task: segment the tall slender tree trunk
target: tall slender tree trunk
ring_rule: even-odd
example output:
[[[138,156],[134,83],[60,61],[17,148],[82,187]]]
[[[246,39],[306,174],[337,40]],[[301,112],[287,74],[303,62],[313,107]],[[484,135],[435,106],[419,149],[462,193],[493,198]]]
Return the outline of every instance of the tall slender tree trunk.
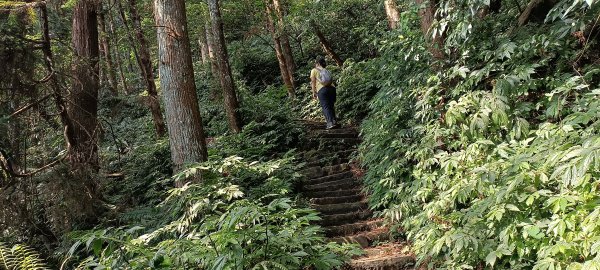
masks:
[[[398,25],[400,18],[399,12],[396,4],[395,0],[385,0],[384,3],[386,13],[388,20],[388,24],[390,29],[395,29],[400,25]]]
[[[150,52],[147,41],[142,30],[141,21],[136,4],[136,0],[129,0],[129,6],[133,27],[137,41],[140,47],[139,52],[139,64],[143,79],[146,84],[148,95],[146,99],[146,102],[151,112],[156,133],[158,137],[163,137],[166,133],[166,127],[160,106],[156,85],[154,79],[154,74]]]
[[[111,48],[109,40],[109,36],[106,28],[105,17],[104,12],[100,12],[98,18],[98,22],[100,31],[101,41],[101,50],[103,54],[106,69],[105,70],[105,75],[107,78],[109,86],[111,91],[114,95],[118,95],[118,89],[116,75],[112,57]]]
[[[419,12],[422,32],[426,35],[426,39],[430,41],[430,51],[435,59],[443,59],[444,57],[443,48],[444,44],[444,40],[443,36],[439,34],[434,37],[430,34],[431,27],[435,19],[437,0],[416,0],[416,2],[419,7]]]
[[[212,79],[216,80],[219,76],[219,70],[216,59],[215,54],[215,46],[214,48],[215,39],[212,28],[210,20],[207,20],[204,27],[206,38],[208,53],[208,57],[210,64],[211,69]],[[211,87],[211,95],[210,97],[212,101],[219,99],[220,93],[216,87]]]
[[[198,100],[195,89],[195,82],[189,38],[187,28],[187,22],[185,6],[185,0],[154,0],[154,7],[155,19],[157,27],[157,34],[159,61],[159,68],[161,88],[165,104],[165,110],[169,136],[172,161],[176,172],[181,171],[186,163],[206,161],[208,157],[205,137],[198,105]],[[179,187],[184,183],[176,183]]]
[[[286,66],[288,71],[288,75],[290,78],[295,89],[295,81],[294,77],[296,66],[294,61],[293,52],[290,45],[289,38],[289,34],[285,25],[284,16],[284,11],[280,3],[280,0],[272,0],[275,13],[277,20],[278,29],[277,30],[279,34],[281,43],[282,51],[284,58],[286,62]]]
[[[317,24],[312,20],[310,22],[312,28],[320,42],[323,49],[326,54],[335,61],[337,66],[342,67],[344,62],[343,61],[340,57],[333,49],[331,45],[324,35],[321,31]]]
[[[51,48],[51,41],[49,31],[48,13],[46,5],[41,5],[40,9],[41,13],[42,36],[43,44],[42,51],[44,55],[44,63],[47,71],[50,75],[49,81],[53,97],[54,95],[54,103],[58,111],[59,118],[64,128],[63,134],[67,145],[67,149],[70,153],[71,146],[75,144],[74,124],[70,117],[62,95],[59,83],[54,66],[54,56]]]
[[[10,151],[13,158],[13,169],[19,172],[24,164],[24,160],[25,154],[22,148],[22,140],[23,136],[22,132],[24,128],[21,119],[18,117],[12,117],[7,122],[9,128],[6,131],[6,138],[10,147]],[[15,111],[21,107],[21,99],[16,94],[21,91],[23,86],[19,80],[19,76],[16,74],[16,70],[11,70],[10,75],[12,83],[10,85],[11,92],[10,99],[8,103],[11,111]],[[19,58],[15,58],[10,65],[14,67],[18,66],[17,59]]]
[[[117,69],[119,72],[119,79],[120,79],[124,94],[125,93],[129,93],[129,88],[128,86],[126,77],[124,73],[123,63],[119,49],[119,45],[118,38],[114,38],[115,52],[115,65]],[[109,25],[110,32],[109,34],[114,36],[115,33],[115,29],[113,20],[112,16],[108,16],[108,17],[107,21]]]
[[[209,51],[207,41],[206,29],[203,27],[199,36],[198,41],[201,59],[203,64],[205,64],[209,63],[210,59],[209,58]]]
[[[215,50],[214,46],[215,38],[212,29],[211,22],[207,21],[204,26],[206,37],[207,47],[208,53],[208,57],[211,64],[211,70],[214,76],[218,76],[218,68],[217,63],[215,57]]]
[[[274,46],[280,69],[283,81],[286,86],[288,93],[289,98],[295,98],[295,90],[293,80],[290,76],[286,61],[284,56],[280,38],[275,27],[273,19],[273,13],[271,3],[267,0],[266,5],[266,9],[267,27],[271,35],[274,42]]]
[[[86,0],[78,0],[73,13],[72,35],[73,57],[72,73],[73,79],[72,89],[69,98],[68,113],[74,124],[74,135],[75,139],[74,144],[70,148],[69,158],[72,163],[77,166],[84,165],[91,167],[96,172],[99,168],[98,159],[97,134],[98,130],[97,115],[98,94],[99,82],[98,73],[99,69],[98,64],[99,52],[97,14],[97,7],[94,1]]]
[[[135,59],[139,66],[141,66],[140,61],[140,56],[137,47],[137,43],[135,39],[128,21],[125,11],[121,2],[123,0],[116,0],[117,5],[119,14],[124,27],[127,38],[130,44],[128,48],[130,51],[128,59],[129,63],[129,70],[132,74],[134,71],[134,66],[131,60],[132,53]]]
[[[215,57],[219,71],[219,76],[224,98],[225,107],[227,114],[230,129],[236,133],[240,132],[242,129],[242,125],[241,118],[239,114],[239,105],[235,89],[235,85],[233,79],[229,62],[229,58],[224,35],[220,9],[218,0],[208,0],[209,11],[212,24],[212,29],[214,40]]]

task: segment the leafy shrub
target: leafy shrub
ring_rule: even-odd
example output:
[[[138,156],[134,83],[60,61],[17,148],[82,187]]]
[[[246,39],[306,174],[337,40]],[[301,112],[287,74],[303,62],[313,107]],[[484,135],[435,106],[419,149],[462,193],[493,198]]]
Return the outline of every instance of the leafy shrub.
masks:
[[[382,73],[391,76],[379,83],[381,89],[371,103],[371,112],[362,127],[364,142],[361,146],[363,162],[369,169],[365,180],[371,193],[371,205],[390,221],[403,226],[421,262],[427,262],[430,268],[459,269],[489,268],[504,269],[596,269],[599,262],[597,250],[600,229],[596,221],[599,210],[597,190],[600,168],[597,158],[597,150],[600,142],[598,109],[598,66],[592,62],[577,62],[599,52],[592,43],[582,47],[569,34],[581,31],[596,20],[598,5],[588,7],[589,3],[562,1],[549,13],[546,24],[512,29],[517,10],[512,9],[482,19],[467,13],[478,8],[446,10],[448,6],[441,4],[442,22],[447,23],[446,50],[448,62],[433,60],[416,33],[418,26],[403,25],[403,36],[382,42],[381,57],[387,61],[385,68],[398,75],[394,76],[384,69]],[[569,6],[579,9],[578,13],[570,13]],[[580,69],[573,70],[574,61]]]
[[[330,269],[342,265],[344,257],[357,252],[350,246],[341,247],[335,244],[326,244],[320,228],[309,223],[319,219],[315,210],[296,207],[292,200],[283,196],[289,192],[287,188],[271,189],[271,194],[262,196],[259,192],[254,194],[262,197],[252,199],[252,195],[246,195],[243,188],[235,183],[243,182],[250,178],[262,178],[264,187],[278,181],[287,182],[277,177],[281,167],[285,167],[286,161],[276,161],[264,163],[247,163],[240,158],[232,157],[219,162],[212,162],[194,166],[174,177],[187,178],[203,171],[203,182],[199,184],[188,183],[184,187],[172,189],[167,199],[157,206],[161,215],[154,216],[151,222],[135,222],[149,227],[138,226],[102,229],[76,234],[75,238],[80,240],[70,249],[70,254],[77,257],[89,256],[79,264],[79,268],[98,267],[141,269],[260,269],[268,268],[301,269],[306,266],[314,266],[318,269]]]
[[[171,187],[169,182],[159,181],[155,179],[167,179],[172,173],[172,168],[169,145],[167,139],[160,139],[160,140],[145,144],[138,144],[134,147],[115,164],[121,167],[124,177],[121,181],[110,181],[105,188],[105,192],[112,195],[110,200],[121,205],[133,206],[155,204],[164,199],[164,192]]]
[[[218,139],[216,148],[222,156],[238,155],[255,159],[267,159],[276,154],[281,152],[285,152],[296,147],[303,133],[301,126],[295,120],[297,114],[293,112],[292,107],[285,91],[281,88],[270,87],[258,94],[252,94],[247,91],[241,91],[241,114],[246,125],[241,133],[224,136]]]
[[[355,63],[350,60],[346,61],[338,80],[336,109],[337,109],[338,118],[353,123],[358,123],[364,119],[369,113],[368,105],[379,89],[378,82],[382,78],[379,78],[379,66],[378,59]]]

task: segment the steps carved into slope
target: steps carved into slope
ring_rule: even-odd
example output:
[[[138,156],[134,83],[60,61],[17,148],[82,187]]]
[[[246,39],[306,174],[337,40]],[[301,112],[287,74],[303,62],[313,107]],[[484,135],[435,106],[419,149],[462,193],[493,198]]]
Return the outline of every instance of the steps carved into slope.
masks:
[[[310,121],[301,121],[309,129],[307,141],[303,146],[302,158],[305,163],[305,169],[301,172],[304,177],[301,188],[302,194],[306,197],[313,208],[319,212],[322,219],[316,223],[324,227],[325,234],[331,242],[357,244],[364,249],[365,255],[352,259],[343,270],[393,270],[414,269],[414,256],[406,251],[404,244],[390,244],[375,246],[390,240],[390,232],[381,219],[373,219],[373,214],[366,201],[367,195],[363,193],[363,187],[361,178],[364,172],[357,168],[356,164],[351,163],[361,141],[357,129],[352,127],[330,130],[323,130],[324,124]]]

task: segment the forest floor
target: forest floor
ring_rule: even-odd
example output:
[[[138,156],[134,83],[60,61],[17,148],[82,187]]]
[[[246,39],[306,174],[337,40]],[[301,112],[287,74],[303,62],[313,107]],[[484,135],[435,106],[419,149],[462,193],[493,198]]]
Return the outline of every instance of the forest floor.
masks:
[[[304,196],[310,203],[312,207],[321,213],[320,225],[324,227],[326,235],[330,241],[341,243],[354,243],[363,247],[364,255],[359,257],[353,258],[345,269],[352,270],[389,270],[414,269],[414,255],[410,253],[409,245],[406,241],[389,238],[392,233],[382,220],[373,216],[373,212],[368,207],[368,197],[363,191],[361,178],[364,173],[351,158],[357,151],[357,147],[360,142],[359,133],[355,127],[348,127],[331,130],[324,130],[324,124],[316,122],[304,121],[304,125],[309,129],[308,143],[304,147],[304,158],[307,165],[303,171],[304,179],[301,189]]]

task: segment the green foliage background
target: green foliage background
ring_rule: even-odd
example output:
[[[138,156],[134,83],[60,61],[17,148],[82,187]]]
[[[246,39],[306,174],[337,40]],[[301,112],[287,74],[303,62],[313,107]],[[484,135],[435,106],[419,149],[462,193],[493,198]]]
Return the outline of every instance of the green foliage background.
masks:
[[[427,34],[421,30],[419,8],[413,1],[397,1],[401,15],[398,29],[388,30],[382,0],[283,1],[288,12],[284,18],[297,62],[298,101],[287,101],[269,35],[264,28],[264,2],[252,0],[223,0],[225,29],[245,127],[239,135],[228,132],[218,85],[208,65],[200,62],[197,45],[193,44],[197,92],[210,146],[210,162],[190,165],[188,170],[172,178],[168,140],[155,138],[148,110],[139,102],[143,87],[132,46],[124,37],[113,44],[125,67],[124,76],[135,93],[114,98],[103,88],[100,104],[102,173],[123,172],[122,180],[96,176],[103,192],[106,211],[92,224],[64,219],[70,210],[64,192],[46,192],[74,182],[64,165],[20,183],[15,190],[0,190],[3,194],[29,198],[23,219],[36,225],[23,228],[13,222],[0,229],[0,240],[7,243],[26,242],[40,250],[53,266],[148,269],[199,268],[224,269],[301,269],[311,265],[323,270],[338,267],[357,251],[350,247],[327,244],[319,227],[311,224],[319,216],[295,196],[294,189],[302,163],[293,149],[302,144],[304,133],[297,118],[322,119],[318,103],[311,100],[307,81],[315,56],[323,54],[318,39],[308,30],[310,20],[315,21],[345,62],[344,67],[332,67],[338,88],[338,114],[345,124],[360,124],[363,141],[358,159],[366,170],[365,185],[370,195],[370,205],[393,227],[401,228],[420,262],[432,269],[600,269],[599,185],[600,169],[599,98],[600,92],[600,9],[596,0],[573,0],[551,1],[551,8],[522,26],[516,21],[529,1],[501,1],[501,10],[483,15],[492,2],[475,0],[438,0],[436,18]],[[5,63],[24,62],[19,68],[0,73],[28,79],[44,76],[35,68],[41,65],[39,53],[29,51],[27,39],[39,38],[35,13],[0,12],[0,55]],[[49,12],[60,80],[69,85],[70,52],[70,18],[73,0]],[[60,155],[63,143],[55,120],[37,121],[26,150],[35,166]],[[13,101],[14,93],[0,92],[0,143],[7,146],[10,127],[20,124],[5,116],[18,107]],[[22,262],[44,265],[30,248],[0,244],[0,253],[9,255],[0,266]],[[187,1],[191,40],[197,40],[207,17],[204,1]],[[143,27],[155,59],[156,43],[150,1],[139,1]],[[185,175],[202,175],[206,184],[172,189],[175,180]],[[432,58],[430,41],[433,35],[444,37],[443,58]],[[126,36],[122,20],[114,12],[115,36]],[[56,239],[53,243],[33,228],[40,225]],[[14,3],[4,2],[0,8],[11,8]],[[3,219],[12,219],[5,208]],[[57,110],[49,104],[47,112]]]
[[[366,183],[371,194],[371,205],[393,224],[403,227],[420,261],[435,269],[597,269],[599,234],[597,216],[599,211],[597,189],[600,169],[598,161],[598,100],[599,88],[598,33],[589,31],[598,21],[599,7],[592,1],[563,1],[556,4],[543,21],[532,22],[522,27],[516,25],[517,7],[504,2],[501,11],[482,18],[471,11],[487,4],[482,2],[461,2],[463,6],[444,1],[438,5],[440,17],[432,33],[443,31],[446,38],[444,60],[430,57],[427,44],[413,19],[417,17],[415,5],[408,4],[400,29],[377,41],[380,46],[379,57],[362,63],[374,69],[370,76],[379,90],[369,105],[369,113],[361,127],[364,138],[360,158],[367,170]],[[577,33],[587,35],[585,42],[576,38]]]

